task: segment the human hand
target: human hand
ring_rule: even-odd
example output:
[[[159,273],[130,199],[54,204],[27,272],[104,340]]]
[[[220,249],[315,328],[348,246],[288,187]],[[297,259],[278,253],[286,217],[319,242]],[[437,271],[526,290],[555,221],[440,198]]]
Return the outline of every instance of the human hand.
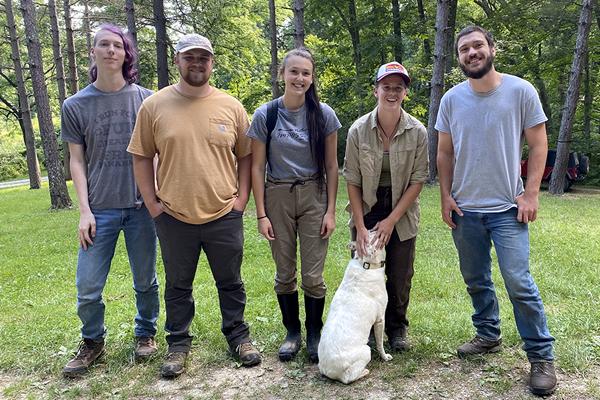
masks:
[[[336,214],[327,212],[324,216],[323,219],[321,228],[320,232],[321,236],[323,239],[327,239],[332,235],[334,230],[335,230],[336,224],[335,219],[335,215]]]
[[[359,258],[366,256],[369,237],[369,232],[364,226],[361,228],[356,228],[356,252]]]
[[[395,225],[392,220],[388,217],[378,222],[373,229],[377,232],[376,238],[377,242],[376,246],[378,250],[386,246],[390,239],[393,232],[394,226]]]
[[[515,198],[518,208],[517,219],[519,222],[526,223],[535,221],[537,217],[537,211],[539,207],[539,202],[537,194],[529,194],[525,192]]]
[[[80,218],[78,229],[78,238],[81,246],[83,250],[87,250],[88,245],[93,245],[93,239],[96,234],[96,222],[93,214],[90,210],[89,212],[81,213]]]
[[[456,224],[452,220],[452,211],[456,212],[459,216],[463,216],[462,212],[453,198],[449,195],[441,198],[441,206],[442,218],[445,223],[452,229],[456,229]]]
[[[271,241],[275,240],[274,232],[269,218],[265,216],[265,217],[258,219],[258,232],[268,240]]]

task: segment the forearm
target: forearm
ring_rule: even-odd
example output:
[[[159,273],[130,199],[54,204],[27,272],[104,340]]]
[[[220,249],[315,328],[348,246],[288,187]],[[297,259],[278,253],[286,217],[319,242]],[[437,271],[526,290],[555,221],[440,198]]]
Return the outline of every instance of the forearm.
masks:
[[[450,196],[453,176],[453,156],[446,153],[438,152],[437,158],[437,162],[438,176],[441,196]]]
[[[534,148],[530,148],[527,166],[527,178],[525,190],[528,193],[535,194],[539,193],[540,186],[545,166],[545,162],[547,154],[547,146],[538,146]]]
[[[156,196],[155,185],[154,163],[152,158],[148,158],[137,155],[133,155],[133,165],[135,180],[145,203],[148,208],[150,208],[159,202]]]
[[[70,150],[72,155],[70,161],[70,168],[72,179],[78,200],[80,213],[87,213],[91,212],[88,195],[89,195],[87,183],[87,168],[84,160],[70,144]]]
[[[252,169],[252,190],[255,202],[257,217],[261,217],[266,215],[266,211],[264,199],[265,185],[265,162],[260,163],[258,160],[253,160]]]
[[[362,188],[351,184],[347,184],[347,190],[351,208],[352,213],[352,217],[354,224],[357,229],[364,229],[365,227],[363,213],[364,212],[362,202]]]
[[[242,202],[245,205],[248,201],[251,188],[251,172],[252,156],[248,155],[238,160],[238,202]]]
[[[338,176],[338,166],[336,161],[334,165],[328,165],[326,169],[326,176],[327,180],[326,184],[327,196],[327,213],[335,214],[336,208],[336,203],[338,184],[339,177]]]
[[[411,205],[416,201],[422,189],[423,185],[422,183],[417,183],[413,184],[410,184],[406,190],[402,195],[398,202],[388,217],[391,218],[395,225],[399,221],[406,212]]]

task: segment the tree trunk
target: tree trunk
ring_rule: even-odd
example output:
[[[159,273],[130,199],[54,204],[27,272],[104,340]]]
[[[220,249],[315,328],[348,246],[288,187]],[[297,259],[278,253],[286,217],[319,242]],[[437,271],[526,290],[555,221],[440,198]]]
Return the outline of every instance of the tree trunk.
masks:
[[[272,97],[273,99],[277,98],[281,96],[281,91],[278,84],[278,53],[277,34],[276,17],[275,0],[269,0],[269,16],[270,38],[270,42],[271,46],[270,50],[271,54],[270,75],[271,86],[272,90]]]
[[[403,55],[403,48],[401,26],[401,18],[399,8],[399,0],[392,0],[392,9],[393,23],[394,45],[394,57],[396,62],[402,63]]]
[[[445,51],[447,43],[448,30],[447,26],[450,0],[437,0],[437,6],[436,17],[434,59],[430,98],[428,125],[427,131],[428,131],[429,173],[429,183],[434,183],[437,175],[437,167],[436,162],[437,156],[438,134],[434,127],[436,121],[444,86],[445,56]]]
[[[569,155],[569,150],[572,134],[573,119],[575,114],[576,106],[579,93],[580,79],[583,61],[587,48],[587,43],[591,24],[593,5],[593,0],[583,0],[582,5],[574,54],[569,80],[568,88],[561,120],[555,165],[552,173],[549,190],[553,194],[558,195],[563,194]]]
[[[41,53],[41,49],[36,24],[36,15],[33,0],[21,0],[21,10],[25,27],[31,77],[36,104],[38,121],[45,155],[49,181],[51,204],[53,209],[71,208],[71,200],[68,192],[60,159],[50,108],[46,84],[44,80],[44,71]]]
[[[125,0],[125,6],[124,6],[126,14],[127,20],[127,26],[128,32],[132,39],[134,47],[138,52],[137,31],[135,21],[135,8],[133,0]],[[139,56],[134,65],[134,68],[139,71]],[[138,78],[136,82],[139,82],[139,73]]]
[[[427,21],[422,0],[417,0],[418,9],[421,26],[424,32],[422,32],[424,35],[423,43],[423,47],[424,57],[428,66],[431,61],[432,56],[431,53],[431,46],[428,37]]]
[[[54,0],[48,0],[48,7],[50,20],[52,41],[52,45],[55,68],[56,68],[56,78],[58,90],[59,103],[61,107],[66,97],[66,90],[64,68],[60,39],[60,35],[57,14],[56,5]],[[66,180],[71,180],[70,167],[70,159],[68,145],[63,145],[63,165],[65,177]]]
[[[305,34],[304,25],[304,0],[294,0],[293,3],[294,25],[294,42],[295,48],[304,47]]]
[[[585,73],[584,88],[584,101],[583,124],[583,134],[585,146],[586,149],[590,149],[592,144],[591,139],[591,123],[592,115],[593,93],[591,89],[592,85],[592,79],[590,75],[590,68],[589,53],[585,55],[584,66]]]
[[[355,0],[348,0],[349,22],[349,31],[351,38],[353,50],[353,58],[355,66],[355,89],[358,101],[358,115],[362,115],[363,113],[362,91],[360,81],[361,73],[362,57],[360,45],[360,33],[357,20],[356,5]]]
[[[89,6],[89,0],[83,0],[84,8],[84,15],[82,21],[82,29],[85,34],[86,40],[86,51],[88,55],[88,65],[92,64],[91,63],[91,59],[90,54],[92,47],[92,42],[90,25]]]
[[[153,5],[154,19],[156,34],[156,48],[157,64],[158,84],[158,88],[161,89],[169,85],[169,73],[168,69],[167,46],[166,15],[165,17],[163,0],[153,0]]]
[[[41,176],[39,164],[35,147],[34,131],[31,119],[30,109],[26,90],[24,80],[20,56],[19,44],[13,10],[12,0],[5,0],[5,10],[10,39],[11,49],[11,57],[14,65],[19,103],[19,112],[18,119],[22,130],[26,151],[26,156],[30,186],[31,189],[39,189],[41,185]]]
[[[78,92],[79,88],[78,83],[78,77],[76,55],[74,44],[72,22],[70,11],[70,5],[69,0],[64,0],[63,6],[64,10],[65,29],[66,37],[68,60],[68,64],[69,74],[68,79],[69,95],[72,95]]]
[[[547,131],[549,133],[553,132],[553,124],[552,111],[548,94],[544,79],[543,79],[541,74],[540,67],[542,64],[542,44],[539,44],[538,47],[537,59],[535,64],[533,68],[534,84],[538,90],[543,109],[548,119],[546,123]]]
[[[447,37],[447,41],[445,53],[445,72],[450,74],[452,68],[455,64],[454,49],[455,27],[456,23],[457,5],[458,0],[450,0],[449,4],[448,21],[447,25],[448,27]]]

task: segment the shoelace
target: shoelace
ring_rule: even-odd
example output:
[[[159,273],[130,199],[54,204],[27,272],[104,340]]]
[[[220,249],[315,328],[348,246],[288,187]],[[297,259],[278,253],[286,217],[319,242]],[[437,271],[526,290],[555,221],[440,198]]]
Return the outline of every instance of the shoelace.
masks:
[[[547,363],[541,362],[539,363],[533,363],[532,366],[532,374],[538,374],[549,375],[550,373],[547,367]]]
[[[242,352],[247,352],[255,350],[253,348],[253,347],[250,342],[244,342],[246,343],[242,343],[237,346],[236,351],[238,354],[242,354]]]
[[[86,342],[82,340],[80,343],[77,353],[76,358],[81,359],[85,359],[90,354],[94,351],[94,347],[90,346]]]

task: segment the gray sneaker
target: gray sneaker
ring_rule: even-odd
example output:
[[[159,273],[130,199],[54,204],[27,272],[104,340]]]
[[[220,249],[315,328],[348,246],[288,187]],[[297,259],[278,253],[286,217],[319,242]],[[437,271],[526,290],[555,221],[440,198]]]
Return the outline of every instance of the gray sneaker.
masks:
[[[185,364],[188,354],[187,352],[168,352],[162,365],[160,371],[162,378],[174,378],[180,375],[184,372],[185,368]]]
[[[475,336],[471,341],[467,342],[457,348],[458,358],[465,358],[470,356],[487,354],[488,353],[494,353],[500,351],[502,342],[502,339],[500,338],[496,340],[490,340],[477,336]]]
[[[104,340],[96,341],[89,339],[82,339],[75,357],[68,362],[63,369],[63,374],[65,377],[72,378],[78,377],[86,373],[89,367],[105,353],[104,344]]]
[[[541,361],[537,362],[531,362],[530,380],[529,387],[532,393],[536,395],[543,396],[552,394],[555,390],[557,385],[557,380],[553,361]]]

